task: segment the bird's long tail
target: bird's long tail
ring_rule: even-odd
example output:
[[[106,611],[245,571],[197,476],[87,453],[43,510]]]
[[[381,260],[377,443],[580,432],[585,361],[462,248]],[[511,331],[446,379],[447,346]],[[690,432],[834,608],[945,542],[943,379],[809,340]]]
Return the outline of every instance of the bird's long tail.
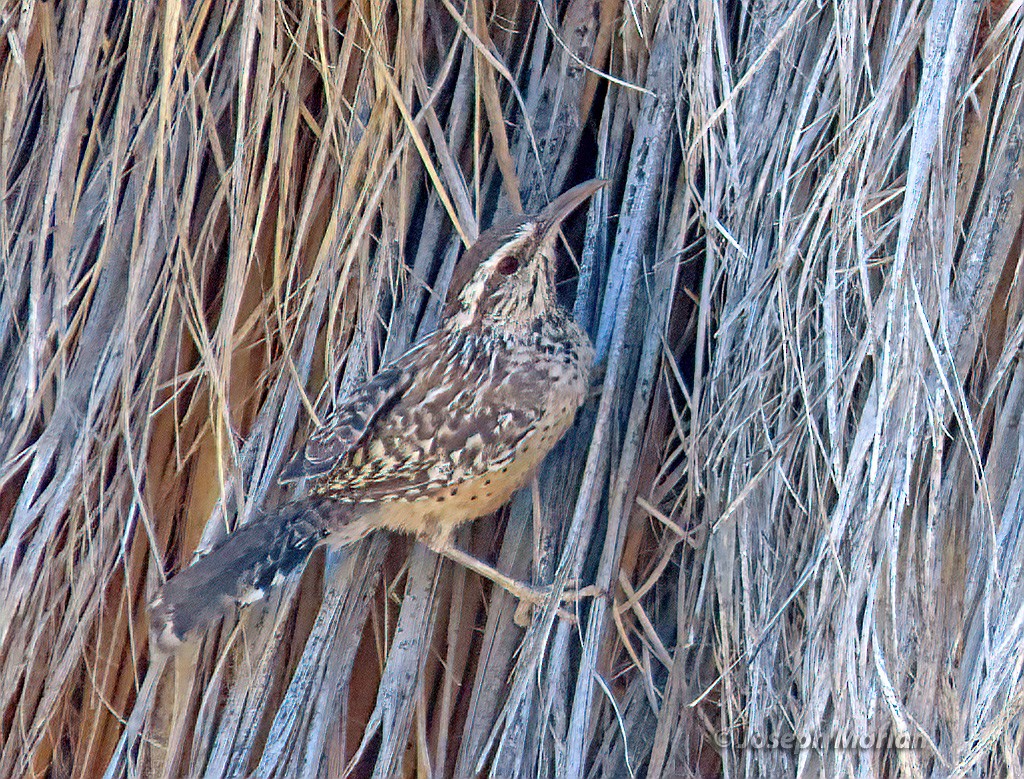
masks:
[[[226,537],[205,555],[167,581],[151,603],[151,630],[159,646],[168,651],[183,642],[186,635],[222,615],[235,604],[249,603],[261,598],[269,588],[276,585],[291,572],[304,565],[312,551],[345,521],[350,506],[326,499],[313,497],[288,503],[255,518]]]

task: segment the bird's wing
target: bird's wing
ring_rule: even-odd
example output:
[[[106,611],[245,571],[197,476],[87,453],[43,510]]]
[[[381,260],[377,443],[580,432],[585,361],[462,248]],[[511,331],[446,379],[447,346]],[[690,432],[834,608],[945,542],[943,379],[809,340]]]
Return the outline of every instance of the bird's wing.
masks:
[[[325,475],[347,454],[356,449],[365,438],[378,418],[398,400],[411,383],[411,373],[399,363],[379,372],[373,379],[356,389],[326,417],[323,424],[313,432],[306,443],[287,464],[279,476],[279,482],[284,483],[304,477],[313,477]]]
[[[522,364],[513,369],[501,355],[495,360],[487,349],[466,349],[467,361],[448,359],[425,359],[416,380],[386,414],[381,416],[360,445],[349,455],[339,460],[326,481],[313,489],[345,501],[372,502],[395,499],[416,499],[443,485],[453,486],[500,470],[509,464],[523,443],[536,429],[543,415],[545,399],[540,365]]]

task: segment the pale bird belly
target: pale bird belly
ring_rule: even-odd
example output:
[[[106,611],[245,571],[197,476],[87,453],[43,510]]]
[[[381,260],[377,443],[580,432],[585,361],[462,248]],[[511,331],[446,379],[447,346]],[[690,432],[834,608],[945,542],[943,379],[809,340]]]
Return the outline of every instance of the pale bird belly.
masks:
[[[367,518],[376,526],[396,531],[425,536],[446,532],[464,522],[492,513],[506,503],[515,491],[528,481],[544,458],[571,425],[575,409],[571,413],[545,423],[548,428],[545,432],[542,425],[520,443],[516,456],[505,467],[441,489],[427,497],[411,500],[393,500],[378,504]]]

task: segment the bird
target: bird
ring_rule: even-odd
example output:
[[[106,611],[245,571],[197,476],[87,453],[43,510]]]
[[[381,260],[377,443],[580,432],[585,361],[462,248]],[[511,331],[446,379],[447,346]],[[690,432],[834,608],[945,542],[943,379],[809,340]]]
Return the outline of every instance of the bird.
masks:
[[[450,538],[460,524],[493,513],[527,482],[548,453],[571,426],[588,393],[594,350],[588,335],[557,304],[555,278],[557,240],[563,221],[607,182],[596,178],[569,189],[535,214],[515,216],[484,231],[457,262],[438,328],[335,404],[279,474],[280,484],[307,480],[306,496],[259,513],[162,585],[151,603],[151,632],[160,648],[172,650],[235,605],[250,604],[303,565],[318,545],[347,546],[377,529],[412,534],[436,551],[491,579],[520,597],[530,596],[525,586],[455,547]]]

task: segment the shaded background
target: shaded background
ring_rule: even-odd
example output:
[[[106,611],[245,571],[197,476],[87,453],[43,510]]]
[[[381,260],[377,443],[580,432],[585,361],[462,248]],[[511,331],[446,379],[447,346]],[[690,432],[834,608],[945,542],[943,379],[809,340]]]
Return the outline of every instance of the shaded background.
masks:
[[[1021,771],[1024,498],[1021,248],[1022,2],[482,2],[32,2],[0,6],[0,417],[0,776],[271,775],[442,776],[989,775]],[[511,598],[406,539],[378,534],[346,552],[317,554],[301,579],[166,658],[149,645],[147,602],[164,577],[258,508],[286,498],[273,477],[318,412],[435,326],[456,255],[497,215],[532,208],[592,175],[612,181],[567,227],[560,296],[596,339],[604,386],[534,483],[504,511],[462,530],[458,545],[538,583],[595,584],[610,596],[578,603],[575,624],[539,608],[520,629]],[[744,749],[786,735],[832,734],[910,742],[916,749]]]

